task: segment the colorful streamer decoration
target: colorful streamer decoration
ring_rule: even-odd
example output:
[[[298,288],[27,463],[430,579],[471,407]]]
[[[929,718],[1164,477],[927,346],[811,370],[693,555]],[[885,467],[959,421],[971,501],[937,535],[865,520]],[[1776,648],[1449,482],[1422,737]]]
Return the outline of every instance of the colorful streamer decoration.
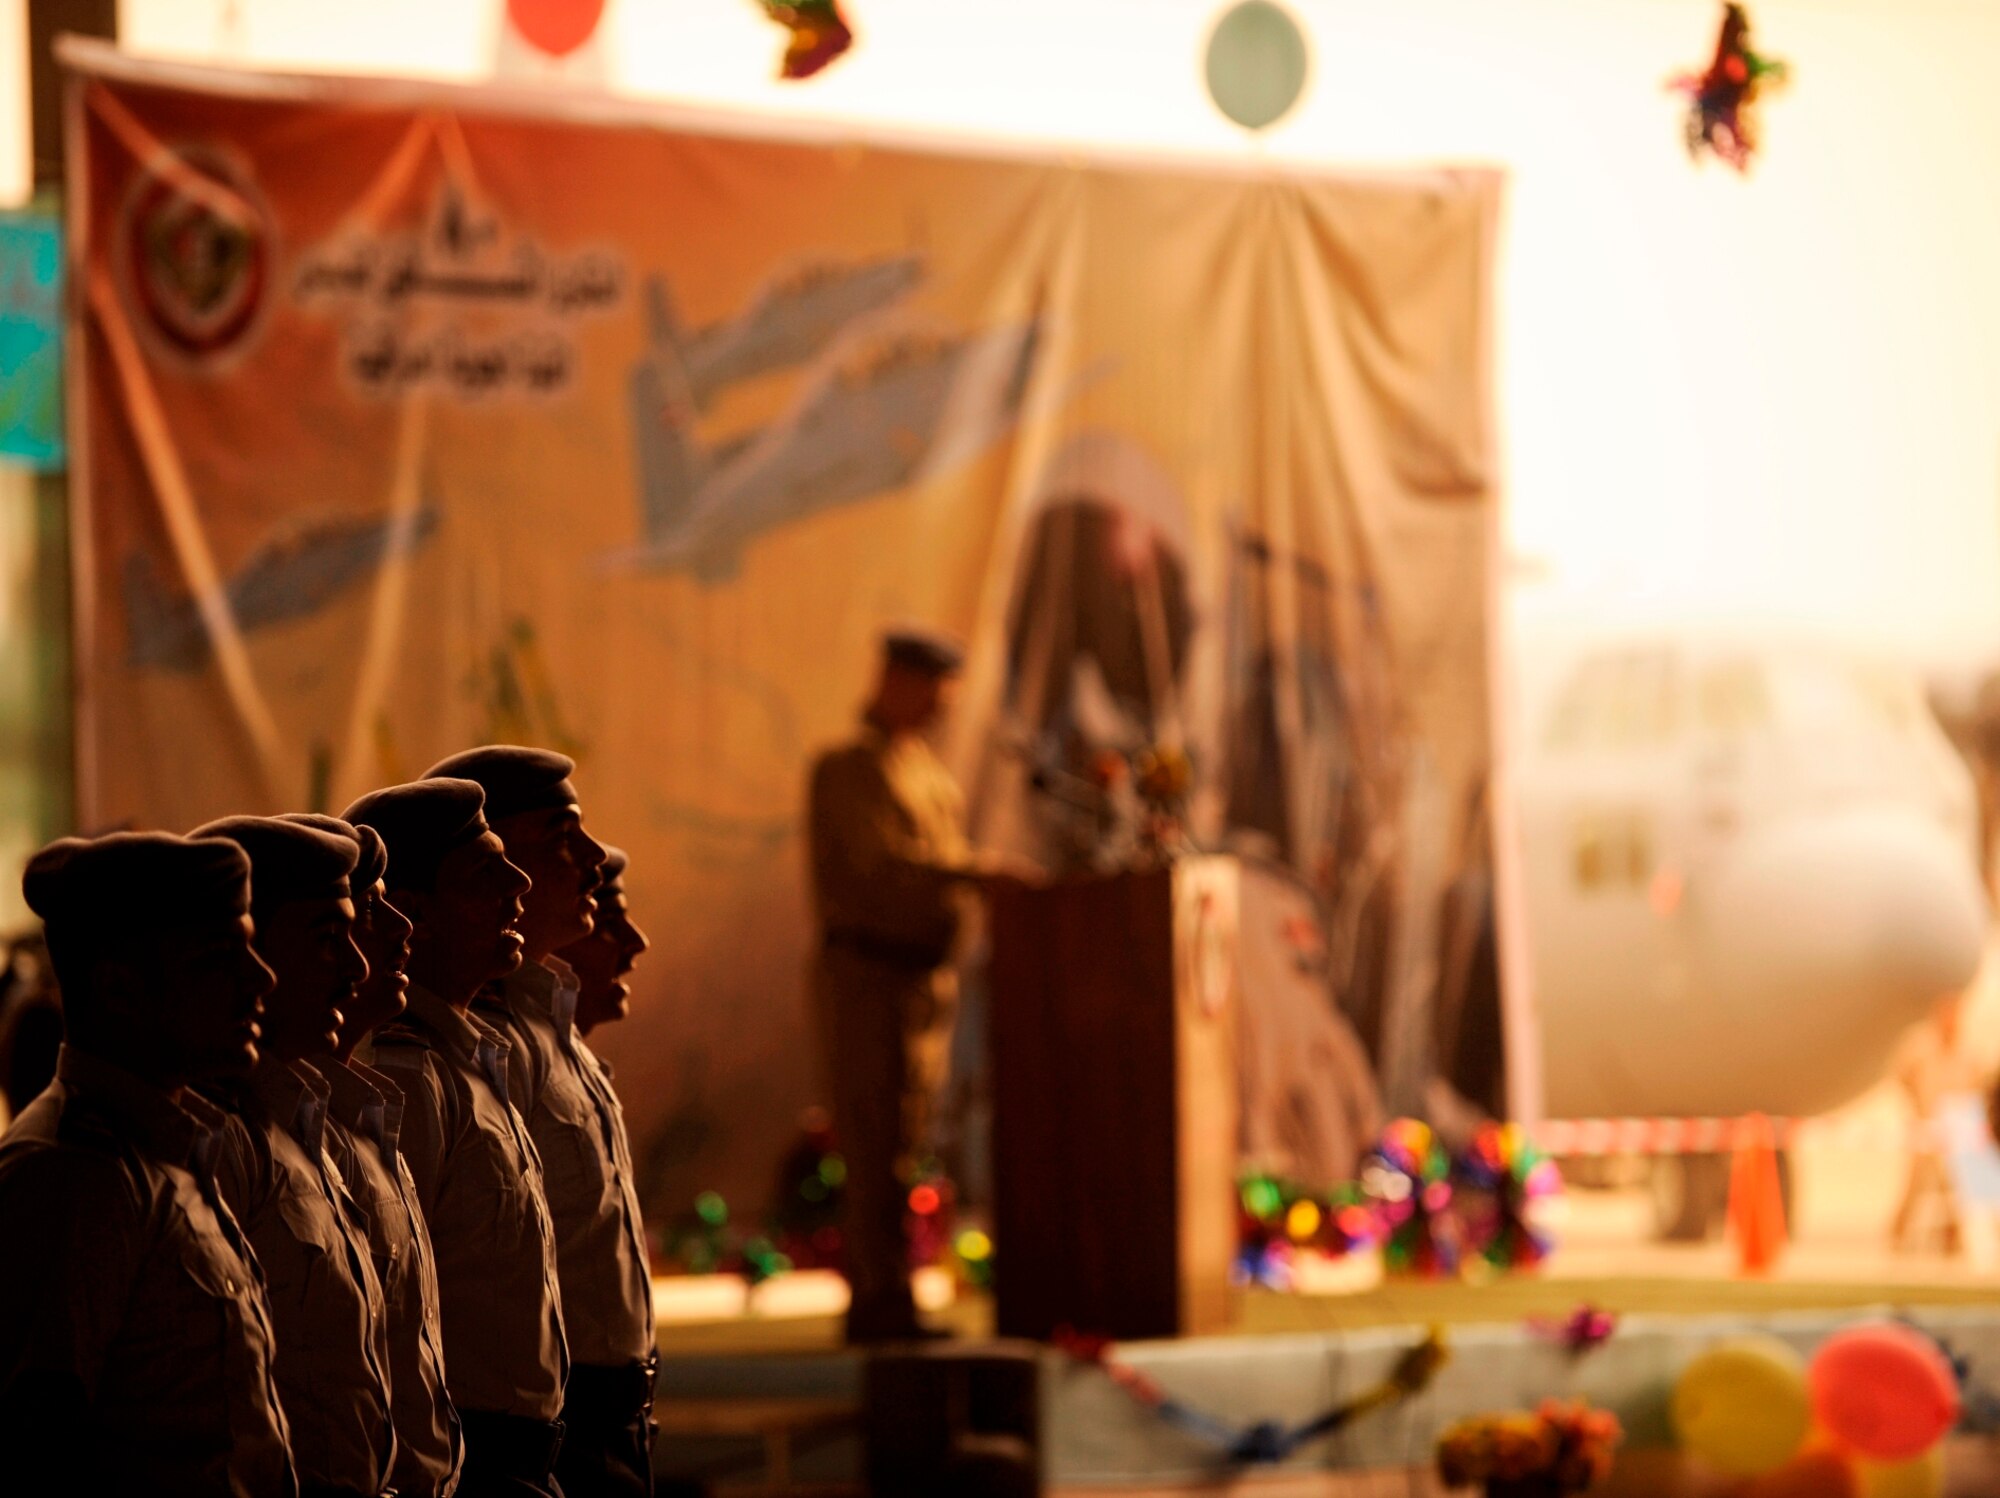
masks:
[[[799,81],[817,74],[851,47],[854,35],[839,7],[838,0],[761,0],[768,16],[789,31],[789,41],[781,63],[780,78]]]
[[[1552,1250],[1553,1242],[1535,1223],[1536,1205],[1562,1192],[1560,1172],[1552,1160],[1540,1152],[1518,1125],[1488,1122],[1479,1128],[1458,1163],[1456,1200],[1467,1251],[1499,1269],[1531,1269],[1541,1264]]]
[[[1425,1391],[1450,1359],[1441,1331],[1433,1329],[1425,1339],[1404,1352],[1386,1378],[1353,1399],[1332,1407],[1311,1421],[1293,1426],[1274,1419],[1239,1425],[1191,1407],[1167,1394],[1151,1377],[1117,1359],[1110,1340],[1059,1327],[1051,1341],[1076,1361],[1101,1368],[1111,1380],[1164,1422],[1216,1448],[1227,1462],[1237,1465],[1269,1465],[1283,1462],[1307,1445],[1335,1433],[1365,1415],[1394,1406]]]
[[[1727,3],[1714,57],[1705,72],[1678,75],[1669,86],[1689,98],[1684,136],[1690,155],[1698,160],[1705,149],[1740,172],[1746,172],[1758,146],[1759,134],[1756,106],[1763,91],[1786,83],[1790,71],[1785,63],[1756,53],[1751,46],[1749,18],[1742,4]]]
[[[1392,1272],[1434,1277],[1452,1273],[1458,1265],[1460,1244],[1454,1215],[1449,1156],[1430,1127],[1419,1120],[1401,1119],[1392,1122],[1364,1161],[1360,1183],[1383,1226],[1385,1267]]]

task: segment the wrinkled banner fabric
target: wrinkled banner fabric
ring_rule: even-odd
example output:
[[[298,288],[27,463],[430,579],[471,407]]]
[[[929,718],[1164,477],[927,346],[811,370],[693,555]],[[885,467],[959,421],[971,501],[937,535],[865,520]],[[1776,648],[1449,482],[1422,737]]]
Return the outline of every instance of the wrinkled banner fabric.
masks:
[[[917,620],[971,641],[965,697],[945,744],[982,837],[1059,863],[1079,850],[1066,777],[1101,749],[1186,744],[1196,765],[1195,838],[1244,855],[1245,1154],[1304,1177],[1339,1177],[1385,1109],[1424,1108],[1442,1083],[1483,1102],[1501,1088],[1487,806],[1492,467],[1487,391],[1488,300],[1498,183],[1489,173],[1305,177],[756,135],[740,122],[445,88],[151,66],[71,47],[80,822],[185,828],[224,812],[330,808],[480,741],[543,743],[575,756],[591,828],[631,853],[630,897],[654,945],[637,972],[632,1019],[598,1036],[614,1061],[655,1215],[712,1186],[755,1209],[816,1090],[803,981],[811,938],[799,828],[808,757],[852,727],[883,624]],[[953,1117],[977,1133],[978,1086],[960,1083]]]

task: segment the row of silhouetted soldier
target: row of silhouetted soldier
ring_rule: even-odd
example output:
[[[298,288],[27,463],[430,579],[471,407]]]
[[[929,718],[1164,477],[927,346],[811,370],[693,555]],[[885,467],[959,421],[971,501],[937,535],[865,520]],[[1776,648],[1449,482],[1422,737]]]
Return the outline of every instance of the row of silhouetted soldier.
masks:
[[[654,1336],[647,1254],[626,1131],[609,1073],[583,1036],[625,1014],[628,972],[647,944],[624,910],[624,857],[586,832],[570,759],[538,749],[473,749],[331,816],[228,817],[179,836],[143,832],[58,841],[35,855],[23,880],[63,996],[64,1039],[55,1077],[0,1141],[0,1489],[27,1494],[649,1495]]]

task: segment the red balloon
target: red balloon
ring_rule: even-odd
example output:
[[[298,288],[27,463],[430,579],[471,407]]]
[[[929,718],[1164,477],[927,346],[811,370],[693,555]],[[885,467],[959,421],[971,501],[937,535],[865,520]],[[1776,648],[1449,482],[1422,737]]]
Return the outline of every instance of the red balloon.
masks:
[[[1818,1426],[1848,1448],[1873,1461],[1887,1463],[1910,1461],[1924,1454],[1954,1428],[1961,1412],[1957,1381],[1950,1364],[1932,1341],[1910,1328],[1892,1323],[1868,1323],[1843,1330],[1826,1339],[1810,1364],[1807,1378]]]
[[[602,17],[606,0],[507,0],[507,12],[512,23],[527,42],[550,56],[561,57],[575,50],[590,38]]]

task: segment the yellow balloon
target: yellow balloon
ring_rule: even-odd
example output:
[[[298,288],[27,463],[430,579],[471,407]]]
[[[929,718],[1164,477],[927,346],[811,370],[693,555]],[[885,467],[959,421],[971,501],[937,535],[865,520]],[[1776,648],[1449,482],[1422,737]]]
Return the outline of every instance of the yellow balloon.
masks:
[[[1810,1404],[1803,1361],[1788,1345],[1770,1337],[1748,1336],[1725,1341],[1699,1355],[1683,1372],[1675,1388],[1671,1405],[1672,1422],[1683,1449],[1721,1473],[1742,1477],[1756,1476],[1780,1467],[1799,1452],[1810,1426]]]
[[[1891,1465],[1881,1465],[1865,1462],[1859,1464],[1862,1498],[1941,1498],[1945,1491],[1945,1467],[1942,1444],[1916,1459]]]

